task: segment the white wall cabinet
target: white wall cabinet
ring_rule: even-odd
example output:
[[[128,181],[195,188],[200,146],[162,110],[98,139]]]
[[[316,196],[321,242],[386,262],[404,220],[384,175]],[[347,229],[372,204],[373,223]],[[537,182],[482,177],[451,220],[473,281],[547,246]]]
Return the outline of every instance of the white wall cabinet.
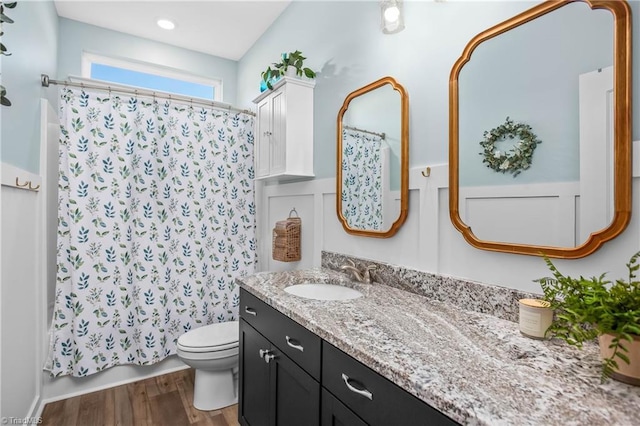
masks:
[[[283,181],[314,176],[313,169],[313,90],[316,82],[294,78],[284,77],[273,85],[273,90],[268,90],[264,92],[253,101],[257,106],[257,124],[255,144],[255,160],[256,180],[274,180]]]

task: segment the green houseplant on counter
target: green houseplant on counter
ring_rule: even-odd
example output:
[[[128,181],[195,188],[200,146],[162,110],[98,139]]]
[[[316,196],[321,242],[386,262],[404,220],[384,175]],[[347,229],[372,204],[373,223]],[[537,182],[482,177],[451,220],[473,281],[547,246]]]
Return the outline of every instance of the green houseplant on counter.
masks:
[[[542,286],[544,297],[555,311],[555,317],[546,334],[557,337],[570,344],[581,348],[583,343],[598,337],[600,346],[600,352],[603,364],[602,379],[609,377],[629,384],[640,385],[640,284],[635,275],[640,268],[638,264],[639,252],[632,256],[626,266],[629,273],[628,280],[619,279],[614,282],[608,281],[603,273],[600,277],[585,278],[581,276],[578,279],[562,275],[548,257],[544,258],[553,276],[536,280]]]
[[[268,89],[272,90],[273,88],[272,83],[284,75],[294,75],[300,77],[304,76],[311,79],[315,78],[316,74],[313,70],[307,67],[304,67],[304,62],[307,58],[302,55],[301,51],[297,50],[296,51],[282,54],[280,62],[274,63],[261,73],[263,83]]]

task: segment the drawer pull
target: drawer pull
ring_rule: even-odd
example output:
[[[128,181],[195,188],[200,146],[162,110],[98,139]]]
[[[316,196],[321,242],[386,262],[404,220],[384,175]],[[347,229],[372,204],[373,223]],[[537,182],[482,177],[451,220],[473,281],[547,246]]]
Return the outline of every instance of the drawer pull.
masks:
[[[342,373],[342,378],[348,389],[353,392],[372,400],[372,393],[365,389],[361,390],[354,387],[349,383],[350,378],[346,375],[346,374]]]
[[[260,358],[264,358],[266,354],[267,356],[271,351],[267,349],[268,350],[261,349],[260,348],[259,353]]]
[[[304,351],[304,347],[303,346],[298,344],[292,343],[296,339],[292,339],[288,336],[285,336],[287,345],[302,352]]]
[[[245,306],[245,312],[248,314],[255,316],[257,315],[257,312],[253,309],[247,306]]]

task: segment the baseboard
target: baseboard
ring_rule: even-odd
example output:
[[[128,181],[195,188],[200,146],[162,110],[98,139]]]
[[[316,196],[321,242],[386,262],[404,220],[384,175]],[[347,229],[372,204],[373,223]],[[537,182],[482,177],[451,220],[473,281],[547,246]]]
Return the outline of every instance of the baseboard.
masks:
[[[28,416],[32,419],[40,418],[43,408],[44,404],[42,402],[41,397],[42,396],[38,395],[34,398],[34,400],[28,412]],[[37,422],[33,422],[34,425]]]
[[[189,366],[184,364],[163,369],[157,369],[147,374],[136,375],[120,380],[94,386],[90,386],[78,391],[69,392],[51,397],[47,398],[41,399],[38,408],[35,412],[34,416],[39,418],[46,404],[74,397],[127,384],[137,381],[172,373],[190,368]]]

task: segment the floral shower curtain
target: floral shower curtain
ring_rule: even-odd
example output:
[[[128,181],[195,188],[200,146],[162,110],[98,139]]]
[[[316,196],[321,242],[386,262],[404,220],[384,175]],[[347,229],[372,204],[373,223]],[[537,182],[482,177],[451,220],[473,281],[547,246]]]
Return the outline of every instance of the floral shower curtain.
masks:
[[[119,364],[153,364],[174,353],[178,337],[189,330],[208,324],[237,319],[239,296],[234,277],[253,273],[256,258],[255,213],[253,178],[253,118],[246,114],[190,106],[174,102],[65,88],[61,92],[61,122],[57,264],[58,268],[50,354],[47,369],[55,376],[64,375],[85,376]]]
[[[350,227],[360,229],[381,230],[383,223],[382,192],[382,163],[381,159],[382,139],[378,136],[354,130],[344,129],[342,137],[342,191],[341,196],[343,215]]]

